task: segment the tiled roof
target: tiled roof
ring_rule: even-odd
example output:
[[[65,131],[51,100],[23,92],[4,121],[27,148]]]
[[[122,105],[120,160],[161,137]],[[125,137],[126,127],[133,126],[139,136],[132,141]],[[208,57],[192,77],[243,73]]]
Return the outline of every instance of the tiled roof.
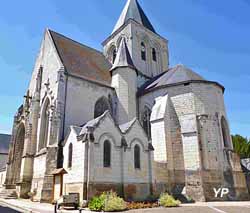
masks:
[[[113,33],[119,29],[122,26],[130,19],[132,19],[145,27],[151,31],[155,33],[155,29],[154,28],[145,14],[143,10],[137,0],[128,0],[126,5],[122,12],[118,21],[115,26],[112,33]]]
[[[4,134],[0,134],[0,153],[8,154],[10,141],[11,141],[11,135]]]
[[[79,43],[51,30],[48,30],[52,38],[60,58],[68,73],[78,77],[81,77],[85,79],[103,84],[110,86],[111,82],[111,76],[109,71],[112,66],[102,53],[94,49]]]
[[[190,69],[182,65],[177,65],[176,67],[172,68],[171,68],[166,72],[162,73],[159,75],[150,80],[140,87],[138,94],[140,94],[139,95],[149,91],[150,90],[162,87],[163,86],[167,86],[188,82],[201,82],[214,83],[221,87],[224,91],[224,87],[219,84],[215,82],[208,81]]]

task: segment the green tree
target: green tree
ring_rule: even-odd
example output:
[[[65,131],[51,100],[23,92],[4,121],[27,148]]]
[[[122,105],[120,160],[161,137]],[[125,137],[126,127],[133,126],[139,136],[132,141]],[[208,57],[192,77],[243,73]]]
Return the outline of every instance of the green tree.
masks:
[[[232,135],[232,139],[235,152],[240,155],[241,158],[250,158],[250,141],[246,138],[245,138],[240,135],[236,134],[237,135]]]

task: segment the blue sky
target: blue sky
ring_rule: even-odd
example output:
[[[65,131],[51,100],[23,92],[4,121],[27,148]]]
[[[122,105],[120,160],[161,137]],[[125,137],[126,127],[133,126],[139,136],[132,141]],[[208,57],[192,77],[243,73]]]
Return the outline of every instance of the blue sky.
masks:
[[[171,66],[181,63],[191,68],[209,80],[218,81],[226,87],[225,100],[232,133],[238,133],[244,136],[250,137],[250,84],[250,21],[250,4],[248,0],[187,0],[139,0],[139,1],[158,33],[169,40],[170,58]],[[27,0],[23,1],[5,1],[1,2],[0,23],[0,124],[0,133],[11,133],[13,116],[18,106],[22,104],[23,98],[28,85],[45,27],[50,28],[85,44],[101,50],[101,43],[111,32],[127,0],[76,0],[72,1],[52,0]]]

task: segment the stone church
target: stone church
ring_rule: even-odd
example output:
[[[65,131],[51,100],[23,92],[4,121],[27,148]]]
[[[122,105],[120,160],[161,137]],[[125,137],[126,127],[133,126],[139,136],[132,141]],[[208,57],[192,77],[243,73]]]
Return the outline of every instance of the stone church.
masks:
[[[245,178],[242,172],[239,159],[233,149],[223,96],[225,88],[219,83],[207,80],[183,65],[169,66],[168,41],[156,32],[137,0],[128,0],[110,36],[103,41],[103,53],[46,28],[23,104],[18,109],[14,119],[11,145],[8,160],[5,187],[16,191],[19,197],[26,197],[31,191],[36,201],[51,202],[64,194],[78,193],[82,201],[104,191],[113,189],[127,200],[142,200],[152,195],[157,195],[166,191],[176,194],[185,194],[198,201],[247,199],[248,195]],[[215,198],[214,188],[227,187],[231,192],[223,198]]]

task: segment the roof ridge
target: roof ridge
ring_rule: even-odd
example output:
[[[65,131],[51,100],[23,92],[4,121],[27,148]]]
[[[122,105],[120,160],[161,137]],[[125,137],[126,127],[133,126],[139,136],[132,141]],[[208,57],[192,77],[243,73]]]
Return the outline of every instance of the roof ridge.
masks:
[[[47,30],[50,32],[55,33],[60,36],[73,42],[80,45],[81,46],[86,47],[84,48],[88,48],[92,50],[96,51],[103,55],[103,54],[104,53],[99,50],[84,44],[73,39],[69,37],[55,31],[48,28]]]

